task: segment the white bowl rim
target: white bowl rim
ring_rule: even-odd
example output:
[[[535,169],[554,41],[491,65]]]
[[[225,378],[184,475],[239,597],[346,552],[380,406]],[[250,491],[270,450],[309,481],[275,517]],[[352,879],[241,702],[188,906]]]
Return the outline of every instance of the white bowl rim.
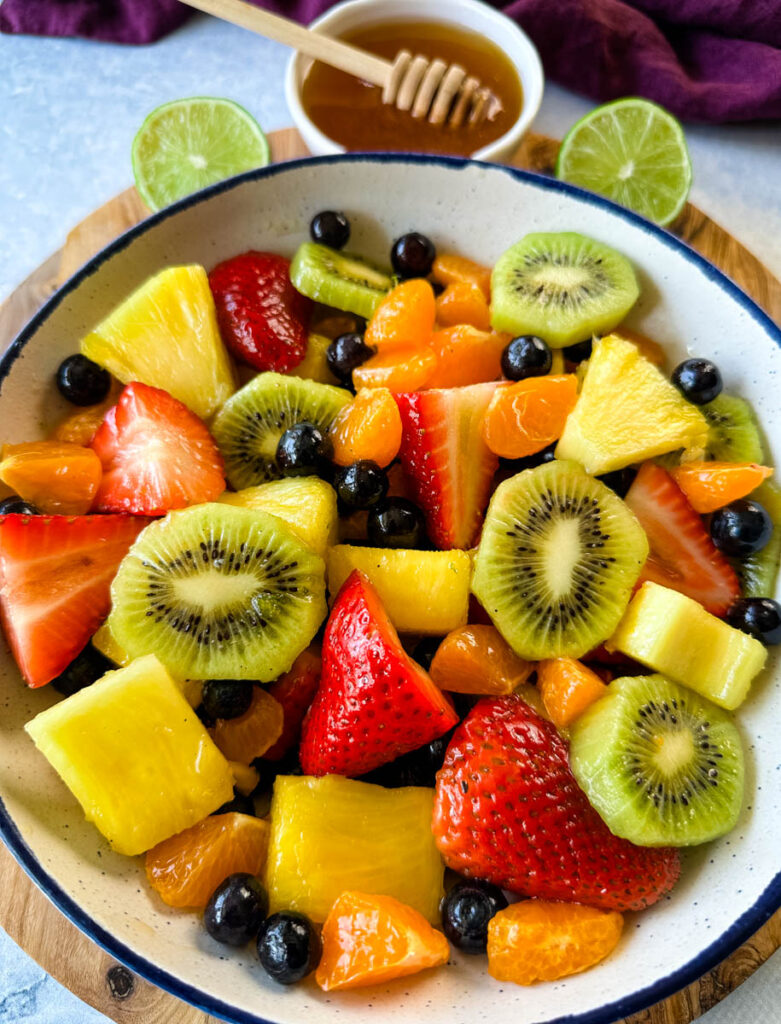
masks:
[[[482,162],[471,158],[409,153],[376,153],[372,152],[306,157],[249,171],[198,191],[153,214],[118,237],[89,260],[50,297],[14,339],[0,359],[0,399],[5,378],[24,347],[64,298],[97,270],[101,264],[128,246],[131,242],[177,212],[199,204],[250,181],[266,179],[305,166],[337,163],[432,164],[458,170],[473,166],[504,173],[535,188],[560,192],[617,215],[660,241],[703,272],[709,280],[740,305],[781,349],[781,328],[746,293],[702,255],[668,231],[605,198],[560,180],[506,165]],[[18,830],[0,795],[0,838],[29,877],[76,927],[121,963],[152,984],[207,1013],[233,1024],[276,1024],[271,1020],[236,1008],[192,986],[138,954],[100,925],[48,874]],[[702,977],[743,944],[781,907],[781,874],[780,870],[750,908],[717,938],[682,967],[631,994],[592,1010],[551,1018],[540,1024],[608,1024],[643,1010],[671,996]]]

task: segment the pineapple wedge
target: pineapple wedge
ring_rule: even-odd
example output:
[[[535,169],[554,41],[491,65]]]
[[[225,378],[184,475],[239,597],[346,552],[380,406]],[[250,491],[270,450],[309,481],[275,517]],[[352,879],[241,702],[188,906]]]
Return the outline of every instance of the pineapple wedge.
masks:
[[[197,265],[168,268],[151,277],[109,314],[81,343],[81,353],[105,368],[123,383],[137,381],[166,390],[203,419],[209,419],[236,389],[231,363],[219,333],[213,299],[204,267]]]
[[[391,789],[341,777],[277,776],[274,786],[271,808],[271,831],[266,868],[266,881],[270,902],[270,913],[291,908],[306,914],[314,921],[322,924],[336,899],[347,890],[391,896],[419,911],[429,921],[439,923],[439,903],[443,894],[444,866],[431,831],[434,790],[420,787]]]
[[[699,603],[680,593],[652,582],[646,582],[632,600],[625,615],[607,646],[623,653],[699,693],[724,709],[733,710],[741,704],[747,695],[752,681],[765,665],[768,653],[762,643],[707,612]]]
[[[643,356],[634,344],[616,335],[609,335],[596,342],[586,371],[578,401],[568,418],[555,452],[556,458],[578,461],[591,475],[600,475],[682,448],[685,460],[701,458],[708,440],[708,423],[702,413],[684,398],[656,366]]]
[[[471,573],[471,559],[468,553],[460,550],[435,551],[372,548],[349,545],[337,545],[328,551],[327,562],[328,585],[332,600],[352,571],[357,568],[367,576],[376,589],[392,623],[399,632],[433,635],[443,635],[465,624],[467,619]]]
[[[135,856],[201,820],[233,797],[233,772],[175,683],[154,655],[149,655],[105,675],[102,679],[37,715],[25,728],[37,747],[48,760],[82,806],[88,820],[92,821],[118,853]]]
[[[336,543],[337,538],[338,518],[336,495],[334,489],[326,482],[316,477],[300,477],[272,481],[235,492],[226,492],[217,500],[226,504],[267,512],[286,522],[294,533],[320,556],[325,558],[328,547]]]
[[[290,375],[312,380],[316,382],[338,386],[344,386],[331,372],[326,361],[326,352],[332,340],[324,335],[311,332],[308,336],[307,347],[304,358],[296,367],[289,371]]]

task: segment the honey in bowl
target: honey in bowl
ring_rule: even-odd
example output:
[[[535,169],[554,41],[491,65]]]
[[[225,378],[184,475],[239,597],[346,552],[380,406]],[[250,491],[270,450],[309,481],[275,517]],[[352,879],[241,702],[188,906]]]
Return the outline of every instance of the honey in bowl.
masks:
[[[462,155],[470,155],[505,134],[519,117],[522,105],[522,90],[517,72],[506,54],[487,38],[454,25],[414,21],[377,24],[346,32],[341,36],[345,41],[391,61],[402,48],[431,59],[439,58],[450,64],[458,64],[490,90],[495,98],[488,115],[481,123],[454,128],[446,124],[436,126],[382,101],[382,89],[320,62],[315,62],[304,79],[301,96],[305,112],[322,133],[348,150],[416,151]]]

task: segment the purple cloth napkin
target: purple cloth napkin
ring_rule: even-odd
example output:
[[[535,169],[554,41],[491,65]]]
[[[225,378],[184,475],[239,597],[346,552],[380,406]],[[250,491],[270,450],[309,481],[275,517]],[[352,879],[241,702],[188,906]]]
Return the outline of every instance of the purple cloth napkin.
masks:
[[[781,0],[490,0],[491,4],[516,20],[537,44],[549,78],[600,101],[635,94],[649,97],[686,120],[713,122],[781,118]],[[0,7],[0,31],[43,35],[78,36],[124,43],[149,43],[182,24],[191,12],[176,0],[5,0]],[[306,23],[332,5],[333,0],[252,0],[260,5]]]

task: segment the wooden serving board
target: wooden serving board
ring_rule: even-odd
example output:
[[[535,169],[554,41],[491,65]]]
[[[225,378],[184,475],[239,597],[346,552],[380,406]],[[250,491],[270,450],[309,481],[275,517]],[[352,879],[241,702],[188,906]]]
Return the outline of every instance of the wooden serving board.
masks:
[[[0,926],[49,973],[88,1004],[120,1024],[217,1024],[216,1020],[165,993],[127,970],[75,928],[27,877],[0,842]],[[29,276],[0,307],[0,351],[4,350],[18,331],[56,287],[106,244],[149,213],[132,187],[91,214],[70,232],[64,246]],[[781,910],[753,938],[709,974],[671,998],[623,1022],[627,1024],[689,1024],[731,992],[781,945]],[[781,285],[748,250],[700,211],[688,205],[675,226],[676,233],[723,270],[777,321],[781,323]],[[513,165],[546,172],[553,164],[559,143],[531,133],[514,156]],[[295,129],[286,129],[270,135],[273,158],[280,161],[306,155],[306,150]]]

